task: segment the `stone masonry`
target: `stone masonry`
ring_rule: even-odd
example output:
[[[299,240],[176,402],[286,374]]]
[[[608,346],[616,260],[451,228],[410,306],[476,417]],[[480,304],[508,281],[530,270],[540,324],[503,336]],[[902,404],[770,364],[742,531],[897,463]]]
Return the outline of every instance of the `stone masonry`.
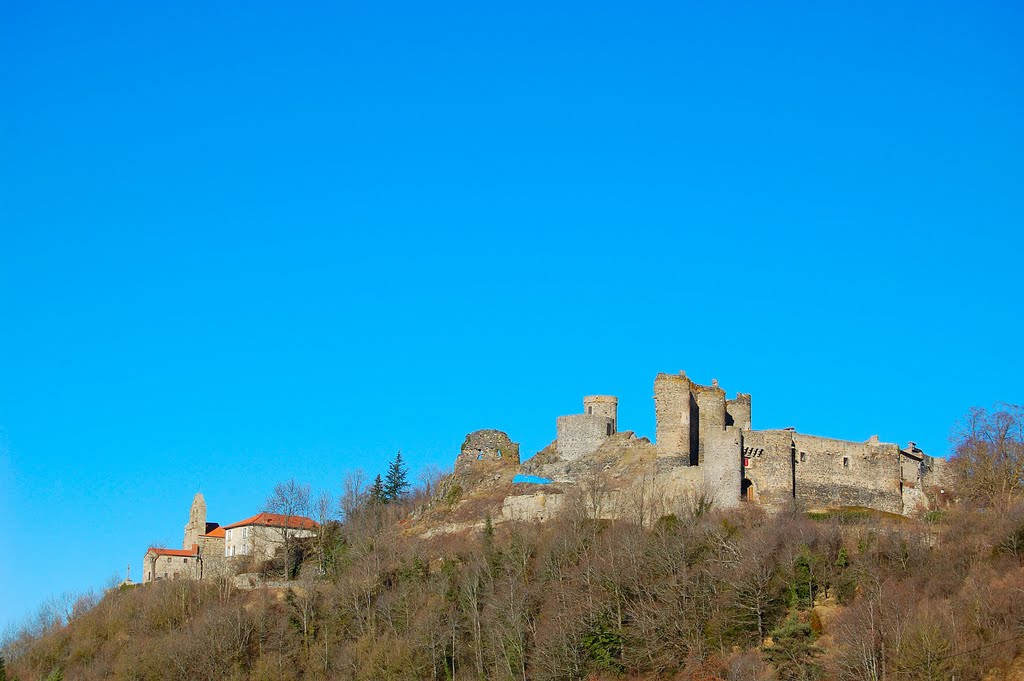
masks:
[[[511,441],[506,433],[492,429],[485,429],[476,431],[467,435],[455,463],[454,469],[456,474],[479,471],[486,469],[516,467],[520,465],[519,445]]]
[[[896,444],[880,442],[876,436],[857,442],[803,434],[792,430],[753,430],[751,394],[740,393],[730,400],[715,380],[709,387],[693,382],[682,372],[675,374],[659,373],[654,382],[657,468],[676,489],[666,490],[674,496],[702,490],[722,508],[749,502],[758,503],[775,512],[788,508],[822,509],[856,506],[900,514],[925,509],[943,493],[943,460],[927,456],[911,442],[905,449]],[[609,438],[617,432],[617,398],[610,396],[585,396],[584,413],[557,417],[557,442],[540,464],[529,462],[523,469],[536,473],[539,469],[562,470],[560,462],[582,462],[598,455],[607,457]],[[549,516],[553,509],[540,512],[531,498],[507,502],[505,516],[520,518]],[[477,448],[478,456],[474,459],[464,446],[455,468],[484,465],[497,445]],[[483,434],[499,431],[479,431],[467,437],[467,443]],[[503,432],[505,448],[511,445]],[[514,458],[518,464],[518,446]]]

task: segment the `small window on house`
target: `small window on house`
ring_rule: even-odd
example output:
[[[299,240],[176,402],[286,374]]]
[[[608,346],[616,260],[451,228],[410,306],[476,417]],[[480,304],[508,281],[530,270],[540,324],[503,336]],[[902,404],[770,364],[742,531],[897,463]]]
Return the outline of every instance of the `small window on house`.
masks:
[[[844,456],[842,460],[844,469],[849,467],[849,457],[845,456]]]
[[[806,452],[800,452],[799,455],[799,461],[802,463],[806,461]]]
[[[593,407],[588,407],[587,411],[588,415],[592,415],[593,413]]]
[[[606,435],[609,436],[612,434],[612,425],[613,424],[610,423],[606,424]]]

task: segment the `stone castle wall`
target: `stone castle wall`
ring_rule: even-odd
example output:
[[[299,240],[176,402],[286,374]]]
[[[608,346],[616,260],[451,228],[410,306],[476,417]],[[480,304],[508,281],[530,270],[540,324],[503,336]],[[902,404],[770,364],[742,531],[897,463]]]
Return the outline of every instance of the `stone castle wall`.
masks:
[[[604,416],[585,414],[578,414],[558,417],[556,422],[557,432],[557,449],[559,457],[568,461],[575,461],[597,450],[605,440],[614,433],[614,419]]]
[[[902,513],[901,462],[902,455],[898,445],[878,442],[877,437],[862,443],[794,433],[793,440],[796,454],[795,481],[796,498],[813,507],[860,506],[895,513]]]
[[[722,429],[709,429],[705,434],[703,445],[704,458],[700,465],[704,473],[704,482],[708,490],[714,497],[715,502],[719,507],[728,508],[738,506],[742,500],[740,496],[742,475],[741,460],[742,432],[738,428],[732,426]]]
[[[760,502],[770,510],[777,511],[793,506],[793,469],[792,456],[793,432],[788,430],[759,430],[744,432],[743,437],[743,476],[748,500]]]

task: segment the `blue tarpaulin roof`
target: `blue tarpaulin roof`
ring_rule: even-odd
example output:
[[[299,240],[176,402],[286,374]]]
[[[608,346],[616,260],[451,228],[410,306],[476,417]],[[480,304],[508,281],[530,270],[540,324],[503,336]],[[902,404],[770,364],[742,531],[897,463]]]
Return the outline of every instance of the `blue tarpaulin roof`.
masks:
[[[537,476],[529,475],[517,474],[511,482],[515,483],[544,484],[549,484],[553,482],[551,479]]]

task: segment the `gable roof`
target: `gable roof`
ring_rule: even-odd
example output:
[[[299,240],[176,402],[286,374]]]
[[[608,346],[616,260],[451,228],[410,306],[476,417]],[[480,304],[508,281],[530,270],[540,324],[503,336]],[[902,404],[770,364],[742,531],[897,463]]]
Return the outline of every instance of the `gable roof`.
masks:
[[[204,537],[213,538],[225,538],[226,535],[225,528],[218,526],[213,529],[209,531],[205,534],[200,536]]]
[[[148,549],[147,554],[154,553],[158,555],[169,556],[192,557],[197,556],[197,548],[194,544],[193,549],[188,550],[178,549],[171,549],[152,547]]]
[[[291,516],[286,515],[263,512],[254,516],[224,527],[224,530],[253,525],[273,527],[283,527],[287,524],[289,528],[310,530],[318,527],[318,523],[307,517],[295,515]]]

